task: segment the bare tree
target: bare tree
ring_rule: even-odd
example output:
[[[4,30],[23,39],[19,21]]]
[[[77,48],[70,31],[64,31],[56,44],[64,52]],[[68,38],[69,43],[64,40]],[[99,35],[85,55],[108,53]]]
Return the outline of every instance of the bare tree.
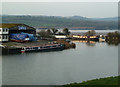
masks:
[[[92,30],[85,33],[87,34],[85,35],[90,36],[94,36],[96,34],[95,30]]]
[[[69,35],[70,33],[69,29],[68,28],[64,28],[63,31],[64,34]]]

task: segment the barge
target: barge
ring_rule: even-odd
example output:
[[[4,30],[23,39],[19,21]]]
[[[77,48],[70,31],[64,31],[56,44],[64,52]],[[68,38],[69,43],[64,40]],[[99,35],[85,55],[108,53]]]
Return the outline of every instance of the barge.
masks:
[[[9,47],[0,47],[0,48],[2,52],[0,52],[1,53],[4,55],[14,54],[18,54],[32,52],[43,52],[56,51],[61,51],[65,49],[65,45],[63,44],[46,44],[48,45],[43,45],[29,46],[16,46],[8,48]]]
[[[40,52],[53,51],[57,51],[64,50],[65,47],[64,44],[51,44],[53,45],[48,45],[38,46],[24,47],[22,47],[21,52],[21,53],[32,52],[38,52],[42,51]]]
[[[74,40],[88,40],[95,41],[99,41],[99,37],[97,36],[85,36],[77,35],[73,35],[72,38]]]

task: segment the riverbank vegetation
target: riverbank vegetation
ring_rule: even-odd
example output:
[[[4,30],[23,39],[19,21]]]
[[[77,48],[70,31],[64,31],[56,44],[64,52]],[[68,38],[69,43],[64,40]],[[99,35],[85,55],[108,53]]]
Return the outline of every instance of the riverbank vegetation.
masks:
[[[120,32],[116,31],[114,32],[109,32],[106,37],[106,40],[109,45],[118,45],[120,42]]]
[[[99,86],[102,85],[100,86],[104,85],[102,86],[107,87],[108,84],[108,86],[112,86],[112,85],[116,87],[120,84],[119,83],[120,76],[116,76],[114,77],[110,77],[97,79],[92,80],[84,81],[80,83],[73,83],[61,86],[58,87],[89,87],[90,85],[93,86],[94,85],[95,87],[95,85]]]

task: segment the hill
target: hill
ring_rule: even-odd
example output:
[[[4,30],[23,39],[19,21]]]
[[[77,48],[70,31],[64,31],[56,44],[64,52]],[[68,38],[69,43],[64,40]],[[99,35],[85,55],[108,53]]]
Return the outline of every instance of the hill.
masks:
[[[107,18],[93,18],[93,20],[102,21],[118,21],[118,17],[111,17]]]
[[[90,18],[79,16],[70,16],[72,17],[67,17],[69,18],[79,20],[87,20],[100,21],[118,21],[118,17],[114,17],[102,18]]]
[[[55,27],[60,28],[69,27],[67,28],[72,27],[95,27],[95,29],[117,29],[118,26],[117,21],[102,21],[101,19],[101,21],[90,19],[85,17],[77,16],[69,17],[53,16],[39,16],[23,15],[3,15],[2,18],[2,23],[22,23],[35,27],[49,27],[47,28]]]

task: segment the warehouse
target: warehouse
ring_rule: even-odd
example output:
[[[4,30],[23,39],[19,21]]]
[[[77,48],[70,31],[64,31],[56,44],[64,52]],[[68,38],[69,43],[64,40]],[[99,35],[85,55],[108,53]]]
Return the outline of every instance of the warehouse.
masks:
[[[36,35],[36,29],[27,25],[23,24],[0,24],[0,40],[1,42],[5,42],[10,40],[10,36],[11,34],[15,34],[26,33]]]

